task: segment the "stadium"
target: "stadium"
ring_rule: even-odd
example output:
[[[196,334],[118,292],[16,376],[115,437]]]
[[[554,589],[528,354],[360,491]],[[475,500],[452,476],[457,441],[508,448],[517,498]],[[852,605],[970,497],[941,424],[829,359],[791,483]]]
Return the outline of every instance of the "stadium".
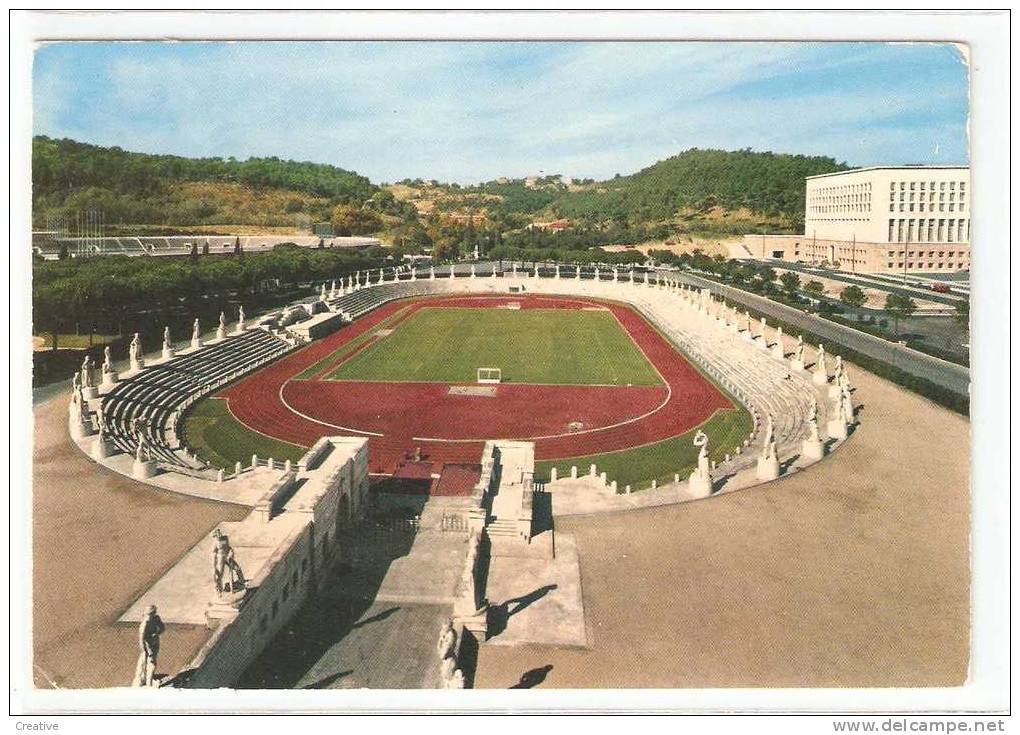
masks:
[[[438,659],[411,646],[415,686],[471,687],[479,649],[494,635],[512,643],[587,644],[578,558],[570,536],[556,533],[556,519],[706,499],[770,482],[819,462],[849,438],[857,422],[848,374],[842,362],[733,307],[672,271],[560,266],[544,268],[482,263],[426,270],[404,267],[346,274],[320,286],[318,297],[248,320],[242,310],[232,325],[223,314],[214,335],[205,335],[196,319],[190,344],[182,348],[165,332],[161,352],[146,357],[137,335],[130,348],[129,370],[118,372],[108,354],[98,382],[88,362],[75,377],[68,427],[80,449],[109,469],[163,490],[250,508],[247,518],[226,524],[244,587],[210,595],[198,570],[209,540],[195,545],[121,615],[121,623],[137,623],[157,599],[165,621],[211,631],[162,681],[177,687],[280,686],[280,663],[317,596],[333,594],[369,602],[366,615],[387,599],[423,606],[429,628],[449,642]],[[523,563],[541,590],[576,590],[556,596],[553,610],[536,605],[535,620],[512,627],[487,600],[503,586],[521,583]],[[294,664],[301,682],[312,663]]]

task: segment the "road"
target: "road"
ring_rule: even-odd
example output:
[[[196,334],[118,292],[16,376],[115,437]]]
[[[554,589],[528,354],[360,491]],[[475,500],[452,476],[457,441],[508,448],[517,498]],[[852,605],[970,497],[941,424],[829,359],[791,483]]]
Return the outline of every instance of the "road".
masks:
[[[850,284],[862,286],[914,298],[922,298],[929,301],[953,306],[960,301],[967,298],[956,295],[940,294],[929,290],[913,287],[892,284],[882,279],[871,278],[866,274],[848,274],[837,271],[816,268],[802,264],[780,261],[776,261],[773,267],[799,272],[810,275],[816,275]]]
[[[923,378],[962,396],[969,396],[970,377],[968,368],[945,361],[851,328],[841,325],[770,300],[687,272],[679,274],[681,279],[696,286],[709,288],[715,293],[753,309],[768,317],[774,317],[818,335],[827,341],[838,344],[901,369],[917,377]]]

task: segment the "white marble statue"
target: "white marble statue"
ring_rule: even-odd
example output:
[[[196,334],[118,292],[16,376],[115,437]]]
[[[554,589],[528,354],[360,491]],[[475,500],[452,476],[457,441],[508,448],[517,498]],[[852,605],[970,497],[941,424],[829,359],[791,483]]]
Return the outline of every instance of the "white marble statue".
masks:
[[[140,333],[135,332],[129,348],[129,355],[131,363],[131,367],[134,369],[138,369],[144,365],[142,346],[140,337]]]
[[[103,374],[106,375],[114,372],[111,349],[108,345],[104,349],[104,361],[102,367]]]
[[[323,283],[320,290],[320,294],[319,301],[326,301],[327,297],[326,285]]]
[[[92,359],[90,355],[86,354],[81,367],[81,384],[83,388],[90,388],[94,386],[93,365]]]
[[[199,342],[201,338],[201,334],[200,323],[198,317],[194,321],[193,326],[192,343]]]
[[[447,657],[442,660],[440,671],[440,676],[444,686],[448,688],[455,672],[457,668],[456,661],[453,657]]]
[[[163,349],[164,351],[172,349],[172,343],[170,337],[170,333],[169,326],[165,326],[164,330],[163,339]]]
[[[243,305],[239,305],[238,310],[238,319],[237,330],[239,333],[245,331],[245,314],[244,310]]]
[[[767,416],[765,432],[763,442],[763,449],[774,443],[774,428],[773,419],[771,414]]]

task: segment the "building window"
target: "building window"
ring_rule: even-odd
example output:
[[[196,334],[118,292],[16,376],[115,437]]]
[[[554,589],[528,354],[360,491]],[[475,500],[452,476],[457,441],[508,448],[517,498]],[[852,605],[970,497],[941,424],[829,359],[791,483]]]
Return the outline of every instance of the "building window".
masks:
[[[894,241],[894,237],[895,219],[888,219],[888,241],[890,242]]]
[[[954,225],[955,221],[951,218],[948,222],[948,229],[947,233],[948,235],[947,242],[954,242]]]
[[[938,221],[937,242],[945,242],[945,219],[939,219]]]
[[[964,220],[960,219],[962,220],[958,220],[958,232],[957,241],[963,241],[964,237]]]
[[[950,188],[951,190],[955,190],[955,186],[956,182],[954,181],[955,182],[950,182]]]
[[[918,211],[923,212],[925,211],[925,204],[922,200],[918,205]]]
[[[946,182],[942,181],[944,182],[940,182],[939,190],[941,191],[945,191]]]
[[[959,187],[961,192],[963,192],[965,189],[965,182],[961,181]]]
[[[901,191],[905,189],[905,182],[902,182],[902,180],[899,184],[899,188]]]
[[[909,187],[910,191],[914,191],[915,189],[915,183],[911,181]]]
[[[904,242],[904,220],[898,220],[897,235],[897,242]]]
[[[899,211],[902,212],[904,211],[904,205],[905,204],[901,203],[899,205]]]
[[[889,262],[888,261],[887,266],[888,269],[892,269],[894,266],[893,262]]]

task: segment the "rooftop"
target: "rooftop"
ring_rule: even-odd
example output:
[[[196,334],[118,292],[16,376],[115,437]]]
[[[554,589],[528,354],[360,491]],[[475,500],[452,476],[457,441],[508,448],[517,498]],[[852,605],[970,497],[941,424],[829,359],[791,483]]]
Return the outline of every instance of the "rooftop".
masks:
[[[813,179],[859,173],[868,171],[901,170],[969,170],[969,165],[896,165],[892,166],[875,166],[858,168],[848,170],[804,177],[807,179]]]

